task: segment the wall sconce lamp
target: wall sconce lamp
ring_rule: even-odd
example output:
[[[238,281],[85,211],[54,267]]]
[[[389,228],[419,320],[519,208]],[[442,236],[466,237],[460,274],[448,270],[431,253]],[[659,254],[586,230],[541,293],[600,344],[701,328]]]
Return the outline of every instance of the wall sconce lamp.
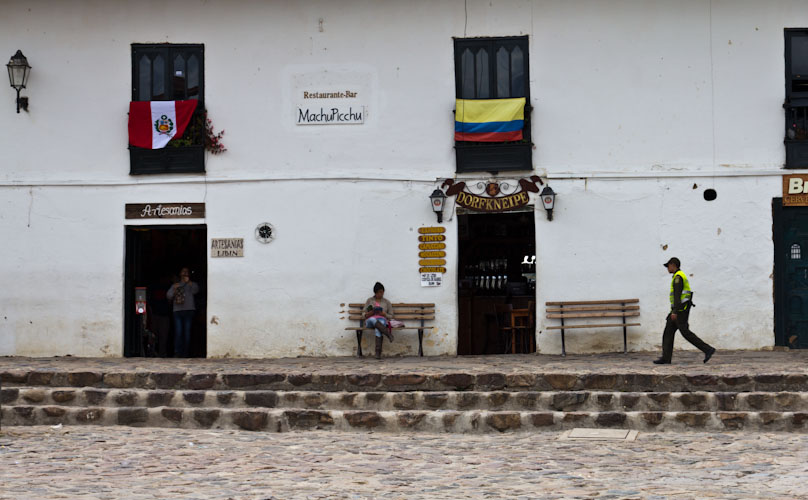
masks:
[[[430,196],[429,196],[432,209],[436,214],[438,223],[442,223],[442,218],[443,214],[444,204],[446,197],[442,190],[436,188]]]
[[[547,212],[547,217],[548,221],[552,221],[552,213],[554,206],[555,197],[555,193],[550,186],[546,185],[540,194],[541,199],[545,209]]]
[[[20,97],[20,90],[27,87],[26,86],[31,67],[28,63],[26,57],[22,54],[21,50],[18,50],[11,58],[7,66],[9,77],[11,87],[15,89],[17,93],[17,97],[16,101],[17,107],[17,113],[19,113],[21,108],[28,112],[28,97]]]

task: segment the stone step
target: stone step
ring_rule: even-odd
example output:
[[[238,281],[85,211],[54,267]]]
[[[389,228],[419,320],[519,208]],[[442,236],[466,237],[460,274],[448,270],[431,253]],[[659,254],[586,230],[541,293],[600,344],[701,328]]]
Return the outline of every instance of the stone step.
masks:
[[[808,411],[808,392],[624,392],[602,391],[543,391],[436,392],[432,391],[386,392],[265,391],[163,390],[132,389],[13,387],[1,389],[0,404],[21,406],[118,407],[231,408],[289,408],[382,411],[407,410],[425,411],[442,410],[538,411],[587,412],[663,411]]]
[[[90,408],[62,406],[4,406],[0,412],[3,425],[116,425],[205,429],[237,429],[278,432],[317,429],[331,429],[343,431],[421,432],[445,432],[468,433],[553,431],[582,427],[597,428],[617,428],[656,432],[663,431],[706,430],[724,431],[739,430],[808,432],[808,412],[595,412],[440,411],[352,411],[297,409],[270,409],[143,407]]]
[[[401,374],[369,373],[240,373],[207,373],[180,371],[173,372],[61,371],[13,369],[0,372],[0,379],[4,388],[32,386],[47,387],[78,387],[183,390],[296,390],[336,392],[375,391],[569,391],[595,390],[622,392],[688,392],[699,391],[722,392],[808,392],[808,374],[719,374],[599,373],[541,372],[541,366],[537,366],[535,371],[523,373],[411,373]]]

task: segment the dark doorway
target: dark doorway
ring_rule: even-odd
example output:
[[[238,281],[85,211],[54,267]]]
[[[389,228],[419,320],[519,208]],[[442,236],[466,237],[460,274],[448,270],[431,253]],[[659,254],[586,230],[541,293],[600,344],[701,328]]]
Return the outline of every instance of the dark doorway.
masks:
[[[207,260],[206,248],[207,234],[206,225],[192,225],[172,226],[163,225],[159,226],[126,226],[125,284],[125,319],[124,357],[172,357],[174,353],[174,328],[172,318],[172,304],[166,297],[166,292],[176,280],[182,267],[189,267],[192,281],[199,285],[199,293],[194,297],[196,309],[193,321],[190,345],[190,357],[206,357],[206,306]],[[146,287],[146,315],[136,314],[135,305],[135,287]]]
[[[458,216],[459,290],[458,355],[469,355],[535,352],[535,237],[534,212],[530,211],[495,214],[463,214]]]
[[[774,275],[775,297],[774,305],[775,315],[775,345],[796,348],[808,348],[808,207],[782,207],[782,198],[774,198],[773,203],[773,225],[775,260],[774,265],[775,271]]]

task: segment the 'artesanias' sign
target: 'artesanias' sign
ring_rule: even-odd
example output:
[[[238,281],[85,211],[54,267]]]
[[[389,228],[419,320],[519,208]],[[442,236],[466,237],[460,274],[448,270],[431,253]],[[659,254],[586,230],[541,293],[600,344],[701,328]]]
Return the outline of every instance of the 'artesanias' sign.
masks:
[[[125,209],[125,215],[126,219],[178,218],[205,218],[205,203],[150,203],[148,204],[126,204]]]
[[[516,183],[502,182],[476,182],[478,193],[472,192],[464,181],[456,182],[452,179],[447,179],[441,187],[447,187],[446,196],[456,196],[456,205],[472,210],[482,212],[499,212],[511,210],[527,205],[530,201],[529,192],[539,193],[536,183],[543,184],[539,176],[532,176],[528,179],[519,179]]]

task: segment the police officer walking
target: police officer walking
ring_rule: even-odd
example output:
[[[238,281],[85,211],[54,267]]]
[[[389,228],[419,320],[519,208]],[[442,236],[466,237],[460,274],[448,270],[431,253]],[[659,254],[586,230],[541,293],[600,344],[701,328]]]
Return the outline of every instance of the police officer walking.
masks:
[[[673,275],[670,290],[671,311],[667,317],[662,344],[663,350],[661,358],[654,361],[655,364],[670,364],[672,359],[675,331],[679,330],[684,338],[704,353],[704,364],[708,361],[717,350],[710,346],[689,330],[688,319],[690,311],[693,306],[692,299],[693,294],[687,276],[680,269],[681,264],[679,258],[673,257],[666,263],[662,265]]]

